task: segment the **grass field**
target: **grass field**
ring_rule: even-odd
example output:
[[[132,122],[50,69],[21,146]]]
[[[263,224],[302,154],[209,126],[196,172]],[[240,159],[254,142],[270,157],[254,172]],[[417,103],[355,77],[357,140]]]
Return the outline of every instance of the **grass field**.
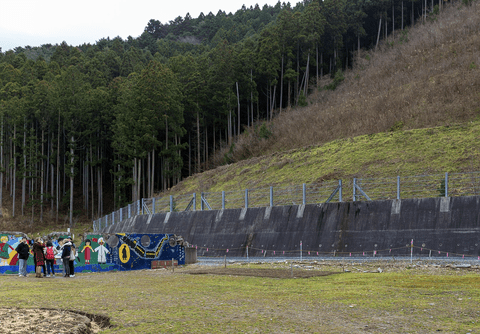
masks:
[[[101,333],[347,333],[430,333],[438,331],[444,333],[480,333],[480,271],[478,266],[474,269],[457,269],[420,264],[376,262],[367,264],[308,264],[309,270],[333,271],[339,273],[323,277],[278,279],[274,278],[219,275],[192,275],[187,273],[198,267],[190,266],[176,269],[174,273],[167,270],[152,270],[90,274],[80,274],[74,279],[36,279],[32,277],[24,279],[13,276],[0,276],[0,297],[3,309],[9,307],[32,308],[43,307],[76,310],[110,316],[113,327],[105,330]],[[256,264],[228,266],[230,268],[244,268],[290,270],[290,264]],[[373,273],[378,267],[382,268],[383,273]]]

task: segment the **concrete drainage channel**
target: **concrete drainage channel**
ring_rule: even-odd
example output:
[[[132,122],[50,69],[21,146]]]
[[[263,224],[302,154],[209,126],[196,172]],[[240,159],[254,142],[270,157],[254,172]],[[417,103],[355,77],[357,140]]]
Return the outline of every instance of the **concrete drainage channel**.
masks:
[[[10,309],[0,308],[0,316],[2,328],[2,333],[21,333],[30,332],[47,333],[92,334],[97,333],[104,329],[111,327],[110,318],[104,315],[92,314],[81,311],[71,310],[66,310],[47,308],[25,309]],[[18,324],[21,322],[22,326],[19,330]]]

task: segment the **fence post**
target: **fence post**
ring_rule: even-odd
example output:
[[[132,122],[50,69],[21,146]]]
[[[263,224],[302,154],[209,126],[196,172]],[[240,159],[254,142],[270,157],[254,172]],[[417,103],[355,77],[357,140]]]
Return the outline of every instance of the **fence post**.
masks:
[[[170,212],[173,212],[173,195],[170,195]]]
[[[144,211],[145,200],[143,197],[141,200],[141,212],[143,215]]]
[[[342,202],[342,181],[340,178],[339,183],[339,202]]]
[[[139,215],[141,211],[141,207],[140,206],[141,204],[139,199],[137,202],[137,215]]]
[[[128,218],[131,218],[131,204],[128,204],[127,208],[128,206]]]
[[[155,197],[153,197],[152,200],[152,214],[155,214],[155,209],[156,211],[155,204],[156,204],[155,201]]]
[[[225,210],[225,191],[222,191],[222,210]]]
[[[307,184],[303,183],[302,188],[302,193],[303,195],[302,202],[304,206],[306,203],[306,185]]]
[[[353,181],[353,202],[357,201],[356,200],[356,178],[354,178]]]
[[[302,241],[300,241],[300,261],[304,260],[303,259],[303,254],[302,245]]]
[[[273,207],[273,186],[270,186],[270,207]]]
[[[196,211],[196,193],[193,193],[193,211]]]
[[[248,208],[248,189],[245,189],[245,208]]]
[[[448,197],[448,172],[446,172],[445,175],[445,197]]]
[[[397,200],[401,199],[400,198],[400,176],[397,176]]]
[[[120,219],[120,223],[123,219],[123,208],[120,208],[119,211]]]
[[[203,199],[204,195],[204,192],[201,192],[201,211],[204,211],[204,203]]]
[[[115,212],[112,212],[112,225],[115,224]]]

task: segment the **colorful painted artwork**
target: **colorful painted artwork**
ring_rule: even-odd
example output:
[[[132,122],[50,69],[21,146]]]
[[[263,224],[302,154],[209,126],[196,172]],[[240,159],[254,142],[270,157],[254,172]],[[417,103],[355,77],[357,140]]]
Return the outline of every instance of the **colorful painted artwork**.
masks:
[[[127,270],[150,269],[152,261],[165,260],[177,260],[179,265],[185,264],[185,251],[183,246],[176,243],[173,235],[165,234],[125,234],[123,233],[106,236],[100,235],[87,235],[84,241],[79,244],[75,244],[77,252],[77,256],[75,260],[75,272],[92,272],[116,270]],[[18,255],[15,249],[21,240],[21,236],[17,236],[2,234],[0,236],[0,273],[4,273],[11,274],[18,273]],[[27,262],[27,272],[34,273],[33,255],[31,255]],[[55,270],[61,270],[60,253],[55,256]],[[54,247],[60,248],[62,243],[57,240],[51,240]]]
[[[2,234],[0,234],[0,266],[16,266],[18,261],[18,255],[15,249],[21,240],[21,236],[17,236]]]

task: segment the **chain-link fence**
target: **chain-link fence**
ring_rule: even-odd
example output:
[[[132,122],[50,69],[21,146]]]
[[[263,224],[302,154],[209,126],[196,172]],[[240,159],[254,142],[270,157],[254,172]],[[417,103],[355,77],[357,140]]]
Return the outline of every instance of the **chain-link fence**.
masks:
[[[237,191],[207,192],[155,198],[146,198],[131,204],[93,222],[94,232],[103,228],[139,214],[153,214],[161,212],[232,209],[242,208],[293,205],[300,205],[330,202],[397,199],[406,198],[418,198],[480,195],[480,171],[471,173],[448,173],[442,174],[384,178],[372,178],[354,179],[347,182],[332,180],[315,183],[284,187],[275,187],[252,189]]]

